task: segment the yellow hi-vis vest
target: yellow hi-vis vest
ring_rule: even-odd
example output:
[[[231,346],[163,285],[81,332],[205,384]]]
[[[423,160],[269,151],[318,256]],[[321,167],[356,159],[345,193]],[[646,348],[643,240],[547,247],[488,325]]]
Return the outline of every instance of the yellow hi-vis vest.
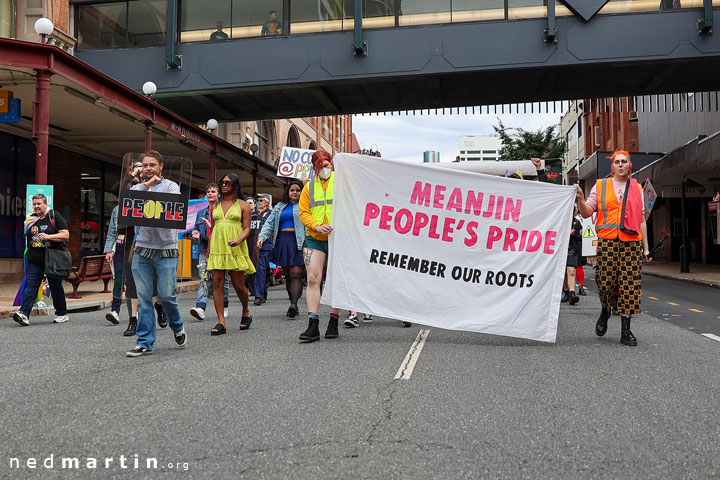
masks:
[[[317,176],[310,183],[309,188],[310,212],[315,222],[319,225],[323,224],[326,217],[327,223],[331,224],[334,186],[334,172],[332,172],[327,182],[327,189],[323,190],[321,182]]]

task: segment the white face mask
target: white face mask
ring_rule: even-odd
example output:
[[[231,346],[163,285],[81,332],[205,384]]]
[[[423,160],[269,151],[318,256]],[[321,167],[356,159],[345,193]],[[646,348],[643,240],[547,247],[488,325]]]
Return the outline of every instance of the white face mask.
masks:
[[[328,167],[324,167],[326,168],[321,169],[319,173],[320,178],[324,179],[328,179],[330,176],[332,172],[332,169]]]

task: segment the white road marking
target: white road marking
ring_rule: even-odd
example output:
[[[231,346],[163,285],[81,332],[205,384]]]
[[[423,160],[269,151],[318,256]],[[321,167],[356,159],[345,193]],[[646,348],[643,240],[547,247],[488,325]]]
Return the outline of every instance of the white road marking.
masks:
[[[704,336],[713,340],[718,341],[720,342],[720,337],[716,335],[708,333],[703,333],[702,336]]]
[[[400,367],[395,375],[394,380],[404,379],[405,380],[410,379],[414,368],[425,343],[430,330],[422,329],[418,334]]]

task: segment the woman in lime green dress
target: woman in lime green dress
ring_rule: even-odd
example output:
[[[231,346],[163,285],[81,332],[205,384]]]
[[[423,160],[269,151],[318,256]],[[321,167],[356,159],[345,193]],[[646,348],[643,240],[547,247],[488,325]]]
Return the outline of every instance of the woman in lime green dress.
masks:
[[[226,272],[229,272],[231,282],[242,304],[243,309],[240,330],[248,329],[252,321],[249,310],[248,295],[244,280],[245,274],[255,273],[255,268],[249,256],[246,240],[250,234],[251,211],[249,205],[241,198],[240,183],[237,175],[231,173],[224,176],[220,183],[221,195],[212,212],[212,220],[209,224],[210,232],[209,252],[207,259],[207,270],[212,272],[213,278],[213,298],[218,318],[218,323],[211,331],[211,335],[218,335],[226,333],[226,322],[223,312],[223,288]]]

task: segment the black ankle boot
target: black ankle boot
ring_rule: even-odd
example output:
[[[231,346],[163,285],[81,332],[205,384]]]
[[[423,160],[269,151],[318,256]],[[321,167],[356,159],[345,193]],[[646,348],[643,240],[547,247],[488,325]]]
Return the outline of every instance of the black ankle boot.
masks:
[[[325,335],[325,339],[333,339],[339,337],[338,326],[338,318],[330,317]]]
[[[570,291],[568,296],[569,300],[568,302],[570,305],[574,305],[578,303],[579,302],[579,298],[575,292],[574,290]]]
[[[637,339],[630,330],[631,317],[621,316],[621,343],[628,346],[637,346]]]
[[[561,299],[561,303],[563,303],[568,302],[569,298],[569,291],[563,289]]]
[[[124,336],[134,336],[136,333],[137,322],[137,318],[135,317],[130,317],[128,326],[126,330],[123,333]]]
[[[595,331],[596,335],[600,336],[604,336],[607,331],[607,322],[611,315],[611,311],[603,307],[600,315],[597,321]]]
[[[320,339],[319,326],[319,318],[310,317],[309,320],[309,324],[307,330],[300,335],[299,340],[307,342],[312,342],[316,341]]]

